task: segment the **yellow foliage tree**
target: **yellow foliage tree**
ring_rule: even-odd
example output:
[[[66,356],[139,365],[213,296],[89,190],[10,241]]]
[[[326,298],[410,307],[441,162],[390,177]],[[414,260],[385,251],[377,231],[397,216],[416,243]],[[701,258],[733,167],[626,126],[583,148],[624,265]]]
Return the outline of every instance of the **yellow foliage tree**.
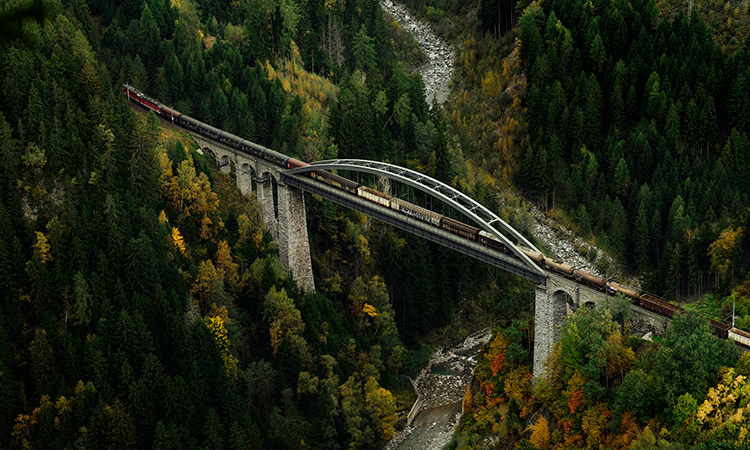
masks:
[[[203,310],[207,309],[209,299],[214,291],[220,287],[221,279],[221,275],[217,271],[213,264],[210,260],[200,262],[198,268],[198,273],[190,290],[193,294],[197,296]]]
[[[472,412],[474,408],[474,404],[472,390],[468,388],[463,401],[463,409],[465,414],[468,414]]]
[[[542,450],[549,448],[550,442],[550,433],[547,421],[544,416],[541,416],[537,422],[532,428],[532,433],[530,439],[535,448]]]
[[[608,428],[611,413],[605,404],[599,403],[588,409],[584,414],[582,420],[582,426],[583,430],[586,435],[586,441],[589,447],[596,448],[605,441],[605,434]]]
[[[239,372],[237,358],[231,353],[230,346],[230,342],[226,325],[229,319],[226,313],[226,308],[222,307],[224,311],[219,311],[214,317],[208,316],[203,318],[202,322],[211,332],[214,338],[215,343],[220,352],[223,363],[228,376],[233,379],[237,379]]]
[[[266,296],[264,304],[264,317],[269,323],[269,329],[273,353],[276,354],[285,340],[298,347],[302,346],[306,347],[306,343],[301,335],[305,328],[305,324],[302,319],[301,313],[297,308],[293,300],[289,298],[283,288],[279,292],[273,286]]]
[[[709,246],[708,256],[711,258],[712,266],[718,270],[722,277],[726,276],[726,273],[730,270],[743,236],[743,231],[742,227],[733,228],[731,227],[722,231],[718,239]]]
[[[34,449],[32,436],[43,415],[49,411],[53,410],[54,406],[48,395],[43,395],[40,400],[40,405],[33,410],[31,414],[21,414],[16,418],[11,437],[16,447],[26,449]]]
[[[177,227],[172,228],[171,238],[172,244],[183,254],[185,254],[186,250],[184,239]]]
[[[52,260],[52,256],[50,253],[50,246],[47,237],[43,233],[39,232],[35,232],[35,242],[33,248],[34,254],[34,258],[38,260],[42,264],[46,263]]]
[[[531,375],[527,366],[520,366],[509,373],[505,379],[504,386],[504,393],[511,399],[522,400],[530,392],[531,382]]]
[[[395,434],[395,425],[398,420],[395,399],[391,392],[381,387],[374,377],[369,377],[365,383],[364,392],[365,407],[370,415],[373,427],[378,436],[385,440],[391,439]]]
[[[376,317],[378,314],[376,308],[368,303],[365,303],[363,307],[363,312],[371,317]]]
[[[265,227],[259,211],[253,211],[255,214],[250,214],[244,213],[238,216],[237,220],[238,224],[239,243],[252,242],[257,247],[259,247],[262,241],[262,232]]]
[[[210,237],[210,228],[212,224],[210,217],[215,212],[218,207],[219,200],[217,195],[211,188],[210,181],[204,172],[197,175],[191,160],[183,160],[178,168],[178,183],[180,194],[180,210],[188,216],[196,216],[201,217],[200,226],[201,237],[204,239]]]
[[[219,243],[216,255],[216,267],[222,272],[225,284],[231,288],[236,287],[238,279],[238,266],[233,260],[229,246],[226,240],[219,241]]]
[[[162,196],[169,198],[171,183],[173,176],[172,163],[167,154],[166,148],[162,144],[157,150],[156,155],[157,163],[159,167],[159,185]]]
[[[738,447],[746,447],[750,440],[748,435],[750,416],[747,411],[747,406],[750,401],[750,383],[744,375],[736,375],[735,370],[731,368],[724,370],[717,386],[710,388],[708,394],[696,413],[696,421],[703,431],[713,434],[720,434],[734,439]]]

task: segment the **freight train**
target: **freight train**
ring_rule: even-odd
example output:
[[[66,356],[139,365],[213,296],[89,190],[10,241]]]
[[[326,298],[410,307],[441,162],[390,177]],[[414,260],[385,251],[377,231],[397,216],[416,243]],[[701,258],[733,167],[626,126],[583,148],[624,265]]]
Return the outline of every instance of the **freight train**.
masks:
[[[311,178],[346,192],[376,203],[413,218],[512,256],[513,252],[492,234],[480,229],[397,198],[374,190],[356,182],[324,170],[311,170],[308,174]],[[291,169],[310,166],[309,164],[267,148],[199,121],[189,116],[164,105],[140,92],[128,84],[124,84],[123,89],[130,99],[165,119],[175,124],[246,153],[285,168]],[[529,249],[517,244],[518,248],[528,257],[542,268],[553,271],[612,295],[619,293],[632,300],[634,304],[669,317],[685,309],[646,293],[641,293],[604,278],[591,274],[583,269],[577,269],[563,261],[552,259],[537,251]],[[750,334],[714,320],[708,319],[714,331],[719,337],[728,338],[750,347]]]

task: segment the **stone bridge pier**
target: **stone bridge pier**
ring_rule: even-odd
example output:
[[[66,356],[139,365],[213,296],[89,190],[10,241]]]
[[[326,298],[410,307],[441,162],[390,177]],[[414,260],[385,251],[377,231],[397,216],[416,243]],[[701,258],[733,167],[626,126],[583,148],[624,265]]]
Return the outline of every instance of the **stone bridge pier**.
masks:
[[[276,223],[277,239],[280,245],[279,254],[282,264],[291,272],[297,282],[304,291],[311,292],[315,290],[314,281],[312,270],[305,209],[304,194],[300,189],[281,183],[278,186],[278,219]]]
[[[573,280],[552,272],[548,272],[547,285],[536,287],[535,310],[535,332],[533,377],[537,380],[544,376],[547,368],[546,361],[552,350],[554,345],[560,338],[560,329],[567,315],[567,303],[573,308],[590,307],[602,301],[606,301],[608,297],[606,293],[583,284],[578,284]],[[631,304],[630,332],[636,335],[642,335],[649,332],[658,336],[663,334],[669,326],[668,318]]]
[[[238,152],[233,148],[209,139],[196,133],[190,133],[203,151],[213,155],[220,170],[224,173],[230,173],[234,167],[237,186],[243,195],[252,195],[255,185],[255,194],[262,209],[262,217],[273,239],[278,242],[280,259],[285,268],[291,272],[298,285],[306,292],[313,292],[315,288],[312,270],[303,191],[280,182],[283,169],[266,161]]]
[[[573,308],[585,307],[593,305],[606,297],[606,293],[579,284],[572,280],[552,272],[548,272],[549,276],[546,285],[537,285],[535,296],[535,336],[533,360],[533,377],[537,380],[544,376],[546,369],[546,361],[552,350],[554,345],[560,338],[560,328],[567,316],[568,304]]]

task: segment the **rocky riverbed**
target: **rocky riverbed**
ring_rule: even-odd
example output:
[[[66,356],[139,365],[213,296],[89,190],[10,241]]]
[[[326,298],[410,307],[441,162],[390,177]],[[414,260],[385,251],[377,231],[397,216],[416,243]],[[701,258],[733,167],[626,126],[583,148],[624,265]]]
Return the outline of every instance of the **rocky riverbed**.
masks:
[[[387,445],[387,450],[408,450],[441,449],[450,442],[454,430],[460,419],[463,399],[472,378],[472,373],[480,351],[484,348],[491,338],[491,328],[487,327],[471,334],[459,344],[451,348],[439,347],[434,350],[428,366],[424,368],[414,382],[417,391],[424,399],[420,412],[411,424],[398,433]]]
[[[449,92],[448,84],[452,77],[455,54],[454,50],[431,30],[428,25],[422,23],[409,14],[405,6],[394,3],[390,0],[382,0],[380,4],[383,9],[392,15],[402,28],[413,35],[418,42],[427,60],[419,69],[425,85],[426,102],[431,105],[435,97],[440,105],[447,99]]]

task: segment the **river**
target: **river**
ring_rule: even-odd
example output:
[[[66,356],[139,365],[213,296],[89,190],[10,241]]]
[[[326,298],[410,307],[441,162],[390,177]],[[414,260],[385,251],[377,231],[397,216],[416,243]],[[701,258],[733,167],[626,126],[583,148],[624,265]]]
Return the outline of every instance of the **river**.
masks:
[[[458,345],[448,348],[441,347],[434,349],[429,364],[420,373],[414,382],[417,391],[423,401],[419,412],[411,424],[398,433],[387,445],[387,450],[414,450],[441,449],[450,442],[455,428],[461,417],[463,399],[472,379],[472,374],[479,355],[491,338],[491,328],[487,327],[471,334]]]

